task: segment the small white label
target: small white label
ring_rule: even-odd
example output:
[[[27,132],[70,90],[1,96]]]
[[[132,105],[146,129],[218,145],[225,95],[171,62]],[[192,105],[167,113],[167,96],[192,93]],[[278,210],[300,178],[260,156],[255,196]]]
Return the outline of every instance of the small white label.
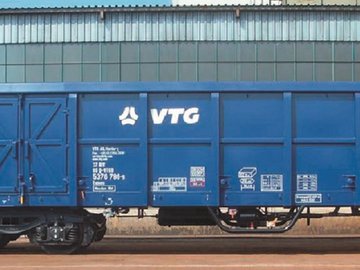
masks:
[[[116,186],[114,185],[106,185],[100,186],[94,185],[93,188],[93,192],[116,192]]]
[[[114,202],[112,198],[110,197],[108,197],[104,204],[106,205],[104,206],[111,206],[113,203]]]
[[[198,187],[200,188],[204,188],[206,183],[205,174],[206,176],[205,167],[203,166],[193,166],[191,167],[190,168],[190,187],[194,187],[194,188]]]
[[[238,172],[238,176],[240,183],[240,190],[243,191],[255,191],[255,187],[256,187],[254,178],[257,173],[257,168],[255,167],[242,167]]]
[[[238,173],[238,177],[239,179],[244,178],[253,178],[257,173],[257,168],[255,167],[243,167]]]
[[[186,192],[187,190],[187,178],[185,177],[159,177],[157,181],[153,183],[152,190],[154,192]]]
[[[295,202],[299,204],[317,204],[322,203],[322,194],[295,194]]]
[[[261,191],[264,192],[282,192],[283,190],[283,175],[279,174],[268,174],[264,175],[261,175]]]
[[[125,151],[120,150],[119,147],[107,146],[92,146],[92,172],[93,188],[93,192],[116,192],[116,187],[115,183],[119,181],[126,181],[126,176],[122,173],[118,172],[116,168],[110,165],[109,164],[111,160],[116,159],[121,156],[125,156]]]
[[[298,174],[297,177],[297,191],[317,191],[318,179],[316,174]]]

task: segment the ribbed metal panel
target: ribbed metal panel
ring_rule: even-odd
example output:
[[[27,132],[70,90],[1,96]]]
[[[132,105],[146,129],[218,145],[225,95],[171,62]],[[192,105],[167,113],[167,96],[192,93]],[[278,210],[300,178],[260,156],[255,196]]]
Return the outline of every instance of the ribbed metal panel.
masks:
[[[177,12],[172,11],[146,12],[107,12],[102,19],[99,13],[80,13],[76,12],[66,13],[0,14],[0,44],[32,43],[87,42],[151,41],[360,41],[360,11],[308,11],[276,11],[272,10],[266,11],[241,11],[237,14],[233,11],[201,11],[197,10]]]

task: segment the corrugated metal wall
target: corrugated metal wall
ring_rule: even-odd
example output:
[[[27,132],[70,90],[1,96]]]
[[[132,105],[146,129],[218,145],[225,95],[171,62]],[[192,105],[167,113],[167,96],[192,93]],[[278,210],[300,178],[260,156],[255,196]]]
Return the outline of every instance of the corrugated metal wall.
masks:
[[[231,11],[203,11],[199,10],[176,12],[163,10],[165,11],[153,12],[105,12],[103,21],[98,13],[80,13],[18,14],[0,14],[0,44],[39,43],[80,42],[158,41],[360,41],[360,12],[351,10],[325,11],[278,11],[270,9],[269,11],[240,11],[236,14],[235,9]]]
[[[285,5],[289,4],[296,5],[356,5],[360,4],[359,0],[172,0],[172,5],[181,5],[179,6],[186,5],[216,5],[220,4],[227,5],[239,5],[237,4],[246,5]]]
[[[0,82],[40,82],[83,81],[236,81],[275,81],[360,81],[360,43],[354,42],[125,42],[121,43],[36,44],[16,45],[0,45]]]
[[[160,8],[114,9],[110,12],[100,13],[101,9],[91,10],[76,9],[52,10],[32,10],[28,12],[0,10],[0,82],[122,81],[315,81],[360,81],[360,9],[346,7],[327,10],[320,7],[300,9],[296,7],[279,10],[273,7],[254,9],[227,7],[206,9],[202,8]]]

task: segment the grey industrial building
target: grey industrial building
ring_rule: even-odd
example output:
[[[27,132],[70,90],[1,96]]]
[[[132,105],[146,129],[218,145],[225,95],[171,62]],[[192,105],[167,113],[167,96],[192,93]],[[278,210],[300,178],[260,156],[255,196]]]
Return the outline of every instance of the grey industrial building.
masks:
[[[266,5],[262,6],[179,6],[93,7],[17,9],[0,9],[0,82],[136,81],[358,81],[360,77],[360,7],[353,5],[331,6],[285,5],[277,6]]]

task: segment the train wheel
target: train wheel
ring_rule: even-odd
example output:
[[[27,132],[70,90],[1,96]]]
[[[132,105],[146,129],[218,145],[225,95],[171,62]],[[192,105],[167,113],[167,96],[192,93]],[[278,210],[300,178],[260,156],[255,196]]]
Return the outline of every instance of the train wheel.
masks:
[[[59,234],[58,236],[52,235],[51,237],[51,241],[44,242],[40,242],[35,240],[40,246],[43,251],[48,254],[70,254],[74,253],[80,249],[82,245],[83,241],[84,231],[84,225],[79,223],[80,224],[74,224],[70,226],[66,229],[61,230],[66,232],[63,239],[59,239]],[[51,227],[56,229],[59,233],[59,227]]]
[[[84,230],[83,238],[81,246],[81,250],[85,250],[88,247],[94,242],[95,234],[95,230],[92,224],[87,223],[89,224],[84,224]]]
[[[10,239],[7,235],[3,234],[0,234],[0,248],[2,248],[6,246],[10,241]]]
[[[44,244],[40,245],[41,248],[45,253],[50,254],[70,254],[74,253],[80,249],[81,247],[81,243],[77,243],[75,244],[68,245],[56,244]]]

